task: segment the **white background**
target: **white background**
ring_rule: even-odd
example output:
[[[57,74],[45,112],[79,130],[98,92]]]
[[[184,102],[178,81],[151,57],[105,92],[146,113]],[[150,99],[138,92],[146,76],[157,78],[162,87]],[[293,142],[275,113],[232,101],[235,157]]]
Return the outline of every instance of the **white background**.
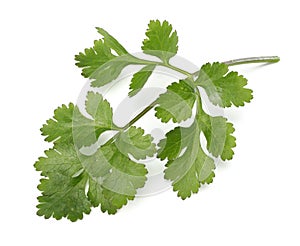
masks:
[[[245,1],[155,1],[32,1],[11,0],[0,2],[0,13],[1,125],[0,129],[1,149],[0,203],[1,245],[141,245],[300,245],[300,204],[299,117],[299,98],[300,92],[299,69],[299,27],[300,19],[297,1],[263,1],[259,0]],[[80,89],[86,81],[80,75],[80,71],[74,65],[74,55],[85,48],[91,46],[93,40],[99,37],[93,27],[100,26],[108,30],[131,52],[139,51],[149,19],[169,20],[177,30],[179,37],[179,54],[199,66],[206,61],[219,61],[250,56],[278,55],[282,58],[280,63],[268,66],[246,65],[236,68],[249,79],[249,85],[254,91],[254,100],[246,107],[227,111],[227,116],[235,125],[238,144],[235,150],[235,159],[217,168],[215,182],[187,200],[182,201],[170,190],[155,196],[135,200],[114,216],[103,214],[96,208],[80,222],[72,223],[65,219],[58,221],[36,216],[36,199],[39,176],[32,165],[49,145],[43,142],[39,129],[57,106],[76,100]]]

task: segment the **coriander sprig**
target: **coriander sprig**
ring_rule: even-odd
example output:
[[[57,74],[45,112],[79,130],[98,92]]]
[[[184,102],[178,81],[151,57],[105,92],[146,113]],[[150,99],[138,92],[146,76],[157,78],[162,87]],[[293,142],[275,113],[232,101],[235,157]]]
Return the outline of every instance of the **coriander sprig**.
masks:
[[[38,187],[42,195],[38,197],[37,214],[46,218],[53,217],[57,219],[65,217],[73,221],[83,218],[83,214],[89,214],[92,207],[100,207],[102,212],[114,214],[130,200],[134,199],[138,189],[145,185],[147,178],[147,168],[139,161],[153,156],[166,161],[165,178],[172,182],[173,189],[180,198],[185,199],[198,191],[201,186],[213,182],[216,157],[224,161],[232,159],[234,154],[233,149],[236,145],[233,125],[224,116],[212,116],[203,109],[199,86],[204,89],[211,103],[220,107],[243,106],[252,100],[252,90],[247,87],[247,79],[233,71],[229,71],[230,66],[252,63],[274,63],[279,61],[279,57],[275,56],[256,57],[204,64],[198,71],[191,73],[179,67],[172,65],[171,59],[178,53],[178,34],[167,21],[161,22],[157,20],[149,23],[142,49],[145,54],[158,58],[158,61],[142,59],[131,54],[111,35],[102,28],[97,28],[98,33],[104,38],[94,41],[94,45],[75,56],[76,64],[82,71],[83,76],[90,79],[92,87],[101,87],[117,79],[123,70],[130,65],[143,65],[132,77],[128,94],[131,98],[140,92],[158,67],[162,66],[182,74],[186,77],[167,86],[167,91],[161,94],[123,127],[117,126],[113,121],[113,111],[108,101],[99,93],[89,91],[86,96],[85,113],[72,103],[57,108],[54,112],[54,116],[46,122],[41,129],[46,142],[53,142],[53,147],[45,152],[45,156],[39,158],[35,165],[36,170],[41,172],[42,178]],[[179,125],[168,132],[156,146],[153,142],[153,137],[134,124],[153,108],[157,118],[166,123],[171,121]],[[98,143],[100,136],[106,131],[115,131],[115,135],[102,145]],[[88,146],[95,146],[94,152],[88,155],[81,150]],[[180,123],[192,117],[192,125],[183,128]],[[201,132],[205,136],[206,146],[201,145],[199,139]],[[193,108],[197,113],[193,117]]]

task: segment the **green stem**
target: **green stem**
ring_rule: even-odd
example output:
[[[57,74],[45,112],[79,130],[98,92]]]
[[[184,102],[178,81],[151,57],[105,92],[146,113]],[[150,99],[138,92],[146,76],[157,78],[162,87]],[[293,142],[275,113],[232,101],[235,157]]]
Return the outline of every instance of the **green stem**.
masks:
[[[112,143],[120,134],[121,132],[125,131],[136,122],[141,118],[153,108],[154,108],[157,103],[157,99],[154,101],[149,105],[142,111],[131,120],[124,126],[122,127],[118,127],[119,132],[117,133],[104,144],[104,145],[108,145]]]
[[[187,76],[188,77],[192,77],[192,74],[178,67],[174,66],[167,62],[159,62],[151,61],[143,59],[130,55],[133,60],[135,64],[144,65],[151,65],[162,66],[178,72]]]
[[[253,57],[237,59],[227,61],[223,62],[229,66],[233,66],[237,65],[253,63],[275,63],[280,61],[280,58],[277,56],[262,56],[260,57]]]
[[[276,63],[280,61],[280,58],[277,56],[262,56],[258,57],[252,57],[229,60],[224,62],[223,63],[229,66],[241,65],[244,64],[263,63]],[[198,71],[194,73],[190,73],[187,71],[172,65],[166,62],[157,62],[141,59],[136,57],[132,57],[135,59],[136,64],[147,65],[156,65],[166,67],[173,70],[185,75],[190,78],[194,76],[198,76],[199,72],[200,71]]]
[[[182,74],[186,75],[186,76],[191,78],[193,75],[190,73],[184,70],[172,65],[168,63],[164,63],[160,64],[160,65],[168,68],[178,72]]]
[[[147,113],[153,108],[154,108],[157,103],[157,99],[154,101],[149,105],[142,111],[131,120],[123,127],[122,128],[123,131],[127,130],[127,129],[135,123]]]

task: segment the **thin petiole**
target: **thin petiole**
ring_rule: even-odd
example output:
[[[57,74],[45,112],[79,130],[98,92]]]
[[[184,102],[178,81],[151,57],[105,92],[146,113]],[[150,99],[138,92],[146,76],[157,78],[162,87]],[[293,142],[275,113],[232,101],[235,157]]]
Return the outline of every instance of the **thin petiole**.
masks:
[[[231,60],[223,62],[224,63],[229,66],[242,65],[242,64],[259,63],[275,63],[280,61],[280,58],[277,56],[263,56],[259,57],[255,57],[243,58]]]

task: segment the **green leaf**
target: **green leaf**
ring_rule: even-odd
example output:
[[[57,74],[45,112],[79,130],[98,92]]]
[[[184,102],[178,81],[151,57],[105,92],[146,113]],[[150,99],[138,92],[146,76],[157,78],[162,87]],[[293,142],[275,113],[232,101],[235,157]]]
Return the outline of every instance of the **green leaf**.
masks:
[[[244,106],[245,102],[250,102],[253,97],[252,94],[252,90],[244,87],[247,85],[247,79],[240,75],[236,72],[228,72],[228,66],[225,64],[216,62],[212,64],[208,63],[202,66],[200,70],[199,75],[196,81],[196,84],[204,88],[210,100],[214,105],[218,105],[221,107],[230,107],[232,104],[236,106]]]
[[[154,115],[163,122],[168,122],[171,118],[174,123],[179,122],[186,120],[192,116],[192,110],[196,99],[196,95],[193,88],[189,85],[187,80],[180,80],[179,83],[175,82],[171,84],[171,85],[167,87],[167,92],[161,94],[157,100],[159,106],[155,108],[156,114]]]
[[[97,28],[98,33],[102,35],[104,38],[104,43],[109,47],[115,51],[120,56],[126,54],[128,54],[128,51],[112,36],[106,31],[102,28],[97,27],[96,30]]]
[[[116,143],[117,149],[125,155],[131,154],[134,158],[138,160],[140,159],[144,159],[148,156],[149,157],[153,157],[156,152],[156,148],[154,143],[152,143],[153,139],[151,135],[147,134],[148,135],[144,135],[144,131],[142,128],[138,128],[132,125],[129,129],[124,132],[121,133],[117,139]]]
[[[82,75],[86,78],[91,78],[91,85],[94,87],[100,87],[105,85],[111,82],[117,78],[121,73],[126,66],[130,65],[139,64],[143,64],[139,59],[129,54],[127,50],[112,36],[106,31],[102,28],[96,28],[98,33],[102,35],[103,39],[98,40],[94,41],[94,46],[86,49],[82,52],[75,56],[76,64],[79,68],[82,68]],[[118,56],[114,55],[112,51],[116,52]]]
[[[73,137],[72,135],[72,131],[71,131],[73,123],[72,124],[73,119],[74,105],[75,104],[71,103],[68,106],[64,105],[55,109],[53,118],[50,119],[46,121],[46,122],[41,129],[42,136],[46,136],[45,141],[50,142],[71,142]]]
[[[70,221],[75,221],[83,218],[83,214],[89,214],[91,210],[90,207],[90,203],[86,197],[85,194],[86,178],[81,176],[74,178],[57,173],[56,175],[51,177],[47,179],[41,179],[41,183],[38,187],[42,192],[42,196],[38,196],[39,205],[37,205],[38,210],[37,214],[46,218],[50,218],[51,216],[58,220],[63,217],[67,217]]]
[[[41,129],[42,135],[47,137],[44,139],[49,142],[62,143],[70,143],[74,141],[77,147],[88,146],[96,142],[100,135],[107,130],[115,130],[112,120],[112,110],[108,102],[98,93],[89,92],[87,96],[86,107],[87,112],[92,119],[87,118],[79,111],[78,107],[70,103],[68,107],[64,105],[55,110],[53,118],[48,120]]]
[[[87,173],[94,179],[98,179],[101,178],[103,187],[116,193],[128,196],[134,196],[136,193],[136,189],[143,187],[145,183],[147,171],[143,165],[130,160],[128,156],[124,155],[117,147],[115,143],[109,145],[105,145],[99,148],[98,150],[93,156],[82,161],[82,164]]]
[[[236,138],[232,134],[235,130],[232,123],[227,122],[226,118],[219,116],[214,117],[210,116],[203,112],[198,116],[198,123],[201,129],[202,130],[207,141],[207,150],[215,157],[221,157],[222,160],[229,160],[233,158],[234,153],[232,149],[236,146]]]
[[[161,23],[158,19],[157,21],[151,20],[148,26],[146,33],[147,38],[143,42],[142,50],[147,54],[154,55],[158,57],[163,61],[167,61],[177,53],[178,49],[178,39],[177,32],[173,30],[172,25],[165,21]]]
[[[128,53],[124,47],[112,36],[108,32],[101,28],[96,28],[98,32],[103,36],[103,41],[102,39],[94,41],[94,47],[86,49],[82,52],[75,56],[75,60],[77,61],[76,65],[82,69],[82,74],[84,77],[92,79],[91,85],[95,87],[99,87],[104,85],[108,83],[117,78],[124,68],[128,65],[134,60],[136,62],[135,58],[131,56],[126,56]],[[119,56],[115,56],[112,52],[113,49]],[[122,59],[120,56],[123,56]]]
[[[91,205],[97,207],[101,203],[101,211],[106,211],[111,214],[116,213],[118,209],[127,204],[128,200],[133,200],[137,189],[143,187],[145,183],[147,171],[144,165],[134,162],[120,152],[115,144],[100,147],[96,153],[91,156],[85,156],[76,151],[75,146],[70,144],[55,144],[54,148],[45,152],[46,157],[41,157],[35,164],[36,171],[41,171],[44,177],[38,187],[42,194],[38,199],[39,201],[37,214],[46,218],[52,217],[59,219],[66,217],[72,221],[82,218],[84,213],[89,214]],[[84,191],[89,183],[89,188],[87,194]]]
[[[168,159],[167,167],[165,171],[165,178],[172,181],[173,189],[174,191],[178,191],[178,196],[184,199],[191,196],[192,193],[197,193],[201,185],[207,183],[211,183],[214,176],[214,171],[215,167],[213,159],[212,159],[205,154],[200,145],[199,134],[200,136],[200,128],[195,120],[194,123],[189,127],[178,127],[167,134],[167,139],[159,144],[165,150],[160,150],[159,157],[163,159],[167,157]],[[171,148],[175,146],[176,147],[175,151]],[[179,131],[181,136],[179,138]]]
[[[138,189],[143,187],[146,181],[146,177],[147,171],[145,166],[134,161],[129,158],[129,153],[136,159],[142,159],[148,156],[153,156],[157,150],[152,142],[153,138],[149,135],[144,135],[144,130],[133,126],[125,131],[120,132],[113,142],[99,147],[94,154],[87,156],[82,154],[78,149],[85,143],[94,142],[105,129],[114,129],[120,131],[120,128],[115,128],[112,120],[113,115],[112,110],[109,104],[99,93],[89,92],[85,104],[87,113],[89,118],[85,117],[72,103],[68,107],[64,105],[56,110],[53,119],[48,120],[42,129],[42,133],[46,136],[47,141],[53,141],[55,147],[45,152],[46,157],[41,157],[35,164],[36,171],[41,171],[41,175],[45,177],[41,181],[39,188],[42,194],[39,198],[38,211],[38,215],[48,218],[52,216],[57,219],[65,217],[73,221],[78,219],[82,219],[84,213],[88,214],[92,206],[96,207],[100,205],[102,211],[111,214],[116,213],[118,209],[127,204],[128,200],[133,200]],[[87,184],[88,189],[86,194]]]
[[[46,156],[41,158],[34,164],[37,171],[42,171],[42,175],[47,178],[42,178],[38,188],[42,193],[42,195],[38,197],[39,203],[37,207],[38,209],[37,214],[46,218],[50,218],[51,216],[59,220],[63,217],[66,217],[72,221],[83,218],[83,214],[89,214],[91,205],[85,194],[85,189],[87,181],[87,177],[84,172],[77,176],[74,175],[82,170],[82,166],[78,157],[75,148],[71,145],[63,144],[56,144],[55,148],[45,152]]]
[[[131,97],[137,94],[144,86],[147,81],[151,75],[156,66],[157,65],[148,65],[144,67],[140,70],[140,71],[134,74],[132,80],[131,80],[129,96]]]
[[[73,106],[75,105],[71,103],[67,106],[63,105],[55,110],[53,118],[47,120],[41,129],[42,135],[47,137],[44,139],[49,142],[60,143],[72,143],[74,138],[77,147],[88,146],[96,142],[100,134],[105,131],[111,129],[101,125],[96,125],[96,121],[89,119],[82,115],[77,106]]]
[[[103,190],[103,194],[105,199],[106,200],[101,203],[101,210],[102,212],[106,212],[109,214],[114,214],[121,208],[127,204],[129,200],[133,200],[134,198],[134,196],[129,196],[117,193],[110,190],[104,189]]]
[[[104,128],[111,128],[113,124],[112,118],[113,116],[112,109],[109,104],[107,100],[105,100],[101,94],[92,92],[88,92],[87,97],[85,104],[87,113],[93,118],[96,123],[97,126],[100,126]]]
[[[101,185],[101,181],[97,182],[99,181],[93,179],[89,179],[88,185],[89,189],[88,188],[87,196],[93,207],[97,207],[104,202],[105,202],[105,199],[103,193],[103,188]]]
[[[82,166],[78,157],[75,147],[71,144],[55,144],[55,148],[50,149],[45,151],[45,157],[40,157],[34,165],[37,171],[41,171],[41,176],[53,176],[57,173],[67,176],[72,176],[82,170]]]
[[[127,204],[128,200],[133,200],[137,189],[143,187],[146,181],[146,177],[147,171],[144,165],[135,162],[131,160],[118,149],[116,143],[111,143],[113,144],[101,146],[94,155],[82,158],[81,163],[85,171],[91,179],[90,183],[93,185],[89,188],[88,197],[90,198],[93,205],[101,204],[101,209],[104,213],[106,211],[110,214],[116,213],[118,209]]]
[[[128,200],[133,200],[135,196],[128,196],[111,191],[106,189],[98,182],[90,178],[89,183],[89,189],[87,195],[91,203],[94,207],[99,207],[97,206],[101,205],[101,210],[103,213],[106,212],[109,214],[114,214],[121,208],[125,205],[127,204]]]
[[[137,58],[127,55],[129,56],[123,56],[117,57],[101,66],[100,68],[95,70],[89,77],[91,79],[91,83],[92,87],[101,87],[109,83],[118,78],[118,77],[121,73],[125,67],[129,65],[140,64],[140,60],[139,62]]]
[[[109,145],[105,145],[99,148],[97,152],[93,156],[83,159],[82,160],[82,165],[86,173],[91,177],[89,190],[88,192],[88,196],[94,206],[101,204],[101,210],[110,214],[116,213],[118,209],[127,204],[128,200],[133,200],[137,189],[143,187],[145,183],[147,171],[143,165],[130,160],[128,156],[123,154],[116,146],[121,144],[114,143]],[[116,142],[118,142],[117,138]]]
[[[115,58],[116,56],[111,53],[111,51],[110,47],[106,45],[103,41],[104,40],[95,40],[94,42],[94,46],[90,48],[85,49],[84,52],[81,52],[77,55],[75,55],[75,60],[77,61],[75,65],[82,69],[82,75],[86,78],[90,77],[97,69],[107,62]]]
[[[166,160],[164,159],[168,158],[168,160],[173,160],[179,156],[181,149],[181,137],[182,137],[181,133],[181,129],[180,127],[176,127],[176,128],[166,134],[166,138],[162,139],[158,144],[159,149],[158,150],[158,155],[156,156],[162,160]]]

